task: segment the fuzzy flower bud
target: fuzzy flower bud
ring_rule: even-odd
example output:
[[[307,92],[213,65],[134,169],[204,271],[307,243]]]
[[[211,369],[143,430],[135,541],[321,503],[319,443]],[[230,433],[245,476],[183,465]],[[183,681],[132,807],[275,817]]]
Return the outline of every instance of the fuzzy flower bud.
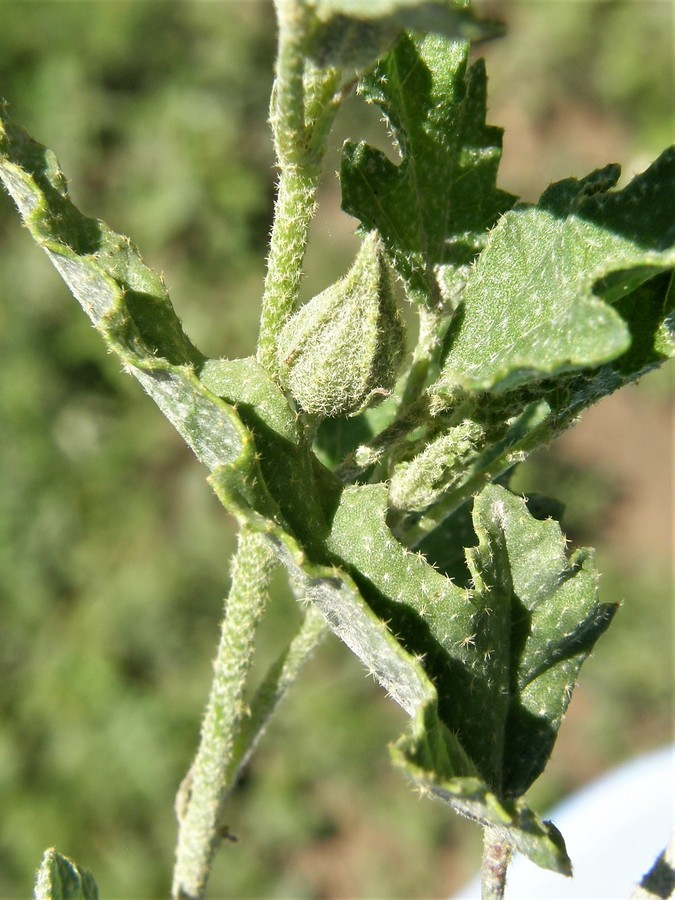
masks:
[[[470,420],[465,421],[433,439],[425,448],[412,459],[397,466],[390,481],[389,502],[393,509],[408,512],[422,512],[439,500],[462,476],[466,468],[484,444],[485,434],[482,426]]]
[[[378,236],[373,232],[367,236],[351,269],[346,275],[300,308],[283,327],[279,340],[280,376],[285,387],[305,412],[322,418],[355,415],[368,406],[385,398],[393,387],[405,348],[404,324],[395,303],[390,272]]]

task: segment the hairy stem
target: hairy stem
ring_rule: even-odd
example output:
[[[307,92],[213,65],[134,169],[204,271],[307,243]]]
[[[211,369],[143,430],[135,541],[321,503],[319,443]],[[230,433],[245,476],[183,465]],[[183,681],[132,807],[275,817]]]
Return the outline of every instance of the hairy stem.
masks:
[[[222,837],[220,829],[222,812],[230,787],[228,779],[237,734],[247,713],[244,698],[244,691],[253,656],[255,634],[265,606],[274,559],[272,550],[264,537],[243,527],[232,569],[232,582],[214,668],[214,677],[201,732],[201,740],[197,755],[178,798],[179,831],[172,894],[173,898],[199,898],[203,897],[213,855]]]
[[[439,344],[439,325],[442,317],[437,310],[420,305],[419,310],[419,334],[417,344],[414,351],[412,363],[405,387],[401,405],[401,409],[406,409],[418,399],[425,387],[431,364],[436,357]]]
[[[257,354],[258,361],[273,375],[278,371],[277,350],[277,339],[282,328],[297,307],[299,287],[302,275],[302,264],[307,244],[310,223],[315,211],[315,198],[319,172],[307,171],[307,167],[291,166],[282,169],[280,173],[261,315]]]
[[[311,13],[303,0],[275,0],[279,27],[279,44],[275,84],[272,96],[270,118],[280,174],[276,199],[261,314],[257,354],[258,361],[274,375],[278,368],[276,349],[279,332],[296,308],[310,224],[316,210],[316,194],[327,137],[335,114],[345,93],[339,89],[341,73],[333,69],[318,69],[309,59],[306,45]]]
[[[483,852],[481,870],[481,900],[503,900],[505,890],[507,869],[511,858],[512,847],[503,832],[489,826],[484,826],[484,833]]]

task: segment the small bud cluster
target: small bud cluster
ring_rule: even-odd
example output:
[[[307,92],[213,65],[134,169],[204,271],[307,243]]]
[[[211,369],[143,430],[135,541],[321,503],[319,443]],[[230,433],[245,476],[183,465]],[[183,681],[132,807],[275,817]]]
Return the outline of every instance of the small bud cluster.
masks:
[[[468,461],[485,441],[484,429],[477,423],[467,419],[431,441],[424,450],[409,461],[400,463],[394,471],[390,484],[389,498],[392,508],[408,512],[422,512],[439,500],[461,475]]]
[[[356,415],[368,406],[385,398],[393,387],[405,349],[404,325],[395,301],[391,276],[377,233],[371,233],[365,239],[354,264],[346,275],[300,308],[282,328],[278,345],[280,376],[284,386],[303,411],[319,418]]]

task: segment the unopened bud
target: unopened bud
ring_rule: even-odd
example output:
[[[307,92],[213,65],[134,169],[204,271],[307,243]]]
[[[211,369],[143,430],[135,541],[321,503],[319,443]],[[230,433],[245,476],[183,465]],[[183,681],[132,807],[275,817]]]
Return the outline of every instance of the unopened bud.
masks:
[[[405,348],[404,325],[395,301],[391,276],[377,233],[371,233],[365,239],[354,264],[346,275],[300,308],[283,327],[279,341],[280,376],[285,387],[304,412],[323,418],[355,415],[368,406],[385,398],[393,387]]]
[[[389,501],[393,509],[409,512],[423,512],[440,499],[463,475],[467,466],[484,443],[485,433],[480,425],[470,420],[466,420],[435,438],[417,455],[410,460],[399,464],[395,469],[390,482]]]

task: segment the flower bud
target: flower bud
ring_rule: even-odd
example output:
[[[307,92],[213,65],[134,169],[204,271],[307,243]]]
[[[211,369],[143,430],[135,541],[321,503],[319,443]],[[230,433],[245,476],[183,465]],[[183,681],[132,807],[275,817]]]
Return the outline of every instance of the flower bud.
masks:
[[[285,388],[304,411],[320,418],[356,415],[366,407],[385,398],[393,387],[405,347],[404,325],[394,299],[391,275],[378,237],[374,231],[366,237],[353,266],[346,275],[300,308],[283,327],[279,340],[280,377]]]
[[[395,469],[390,481],[389,502],[393,509],[408,512],[423,512],[440,499],[462,476],[476,454],[484,446],[485,432],[480,425],[470,420],[464,421],[435,438],[419,453],[410,460],[399,464]]]

